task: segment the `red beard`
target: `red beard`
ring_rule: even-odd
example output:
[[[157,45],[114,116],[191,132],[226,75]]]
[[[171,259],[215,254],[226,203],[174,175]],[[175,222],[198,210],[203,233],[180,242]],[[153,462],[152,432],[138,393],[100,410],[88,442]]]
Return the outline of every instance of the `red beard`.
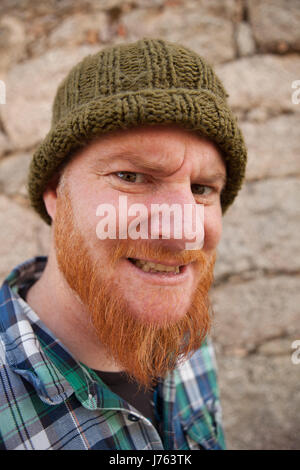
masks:
[[[123,293],[113,278],[105,277],[96,262],[91,256],[84,239],[75,224],[70,197],[66,189],[58,195],[54,230],[56,253],[59,268],[68,284],[79,297],[88,312],[97,336],[111,358],[132,378],[146,388],[154,384],[157,379],[164,376],[200,347],[211,326],[211,311],[208,293],[213,281],[213,271],[216,257],[215,252],[209,256],[200,250],[187,251],[175,253],[160,245],[158,241],[153,242],[143,241],[117,240],[108,255],[112,265],[106,268],[114,267],[121,258],[158,259],[162,262],[171,258],[177,261],[179,265],[194,261],[199,269],[199,280],[190,302],[189,308],[184,316],[177,320],[166,318],[163,323],[146,321],[133,314]]]

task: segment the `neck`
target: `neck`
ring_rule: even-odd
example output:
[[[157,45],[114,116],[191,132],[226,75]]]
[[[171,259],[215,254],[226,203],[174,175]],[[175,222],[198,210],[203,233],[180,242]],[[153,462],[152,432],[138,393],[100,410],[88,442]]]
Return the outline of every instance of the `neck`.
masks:
[[[91,368],[99,370],[117,372],[122,370],[106,353],[104,348],[99,341],[94,332],[89,315],[81,301],[68,285],[58,267],[54,249],[51,248],[46,266],[41,276],[28,291],[26,301],[35,312],[41,320],[69,351],[75,359],[81,362]]]

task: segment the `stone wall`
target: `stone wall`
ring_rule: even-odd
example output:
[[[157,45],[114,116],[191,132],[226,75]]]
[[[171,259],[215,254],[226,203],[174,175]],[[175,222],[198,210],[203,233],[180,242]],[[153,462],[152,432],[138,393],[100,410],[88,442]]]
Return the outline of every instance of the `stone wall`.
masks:
[[[0,6],[0,79],[6,83],[6,104],[0,104],[0,280],[17,264],[34,255],[47,253],[48,229],[30,209],[25,186],[27,169],[32,153],[49,128],[51,105],[57,85],[71,67],[84,56],[108,44],[133,40],[145,36],[157,36],[182,43],[196,50],[214,64],[230,95],[230,103],[237,114],[249,148],[249,161],[245,185],[235,203],[224,218],[223,238],[220,246],[212,298],[215,320],[213,331],[217,355],[224,421],[228,447],[234,449],[300,449],[300,397],[299,388],[300,366],[291,362],[292,342],[300,338],[300,259],[299,240],[300,218],[300,105],[292,102],[292,82],[300,79],[300,2],[295,0],[86,0],[79,2],[68,0],[37,1],[31,0],[2,0]]]

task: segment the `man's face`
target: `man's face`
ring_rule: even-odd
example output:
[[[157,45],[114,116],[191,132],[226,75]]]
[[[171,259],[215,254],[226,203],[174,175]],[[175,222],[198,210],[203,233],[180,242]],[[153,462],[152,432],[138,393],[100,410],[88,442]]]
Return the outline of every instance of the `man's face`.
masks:
[[[56,212],[53,219],[56,253],[60,270],[87,310],[100,341],[121,365],[142,384],[147,385],[158,375],[162,375],[175,366],[177,358],[199,347],[209,329],[211,321],[209,309],[208,292],[212,282],[216,248],[221,235],[221,217],[220,194],[225,182],[226,172],[224,163],[219,152],[213,144],[195,134],[173,126],[154,126],[118,132],[101,138],[78,153],[67,166],[63,180],[58,190]],[[99,240],[96,230],[99,219],[97,212],[99,205],[108,204],[114,207],[116,215],[116,234],[119,230],[119,205],[119,196],[126,196],[128,209],[134,203],[143,204],[151,216],[151,204],[178,204],[184,213],[184,205],[204,204],[204,244],[201,250],[186,250],[187,235],[184,229],[180,240],[174,237],[152,239],[149,231],[149,240],[115,239]],[[127,216],[128,226],[134,217]]]

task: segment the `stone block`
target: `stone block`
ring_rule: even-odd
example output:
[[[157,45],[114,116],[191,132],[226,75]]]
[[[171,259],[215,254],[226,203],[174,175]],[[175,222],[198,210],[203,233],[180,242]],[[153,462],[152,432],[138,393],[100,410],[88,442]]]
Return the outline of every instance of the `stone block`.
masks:
[[[267,276],[257,277],[249,281],[235,282],[227,282],[212,289],[211,296],[214,315],[214,321],[213,334],[225,355],[241,356],[245,353],[258,351],[265,353],[264,345],[284,336],[300,338],[300,312],[299,308],[300,302],[299,279],[300,275],[296,276],[277,275],[271,278]],[[284,354],[290,354],[290,345]]]
[[[300,140],[299,136],[300,124],[300,113],[286,115],[281,115],[262,122],[242,122],[241,126],[245,139],[248,150],[248,160],[246,174],[247,180],[274,177],[290,176],[300,174]]]
[[[248,12],[249,18],[255,39],[260,51],[278,53],[284,53],[288,51],[300,51],[300,15],[299,0],[247,0]]]
[[[299,55],[295,54],[291,54],[287,56],[257,55],[252,57],[242,58],[232,63],[217,65],[216,70],[230,96],[229,103],[237,114],[247,120],[255,120],[258,112],[261,120],[283,113],[300,113],[300,105],[295,105],[292,101],[292,93],[296,90],[292,89],[292,82],[299,79],[300,59]]]
[[[23,153],[21,152],[7,157],[0,162],[0,188],[1,192],[7,195],[11,196],[20,192],[24,193],[24,188],[26,184],[29,165],[32,157],[31,153]]]
[[[38,238],[38,233],[42,223],[38,217],[30,210],[19,205],[15,202],[0,194],[0,224],[1,228],[0,235],[0,257],[1,261],[0,268],[0,279],[2,283],[5,278],[17,264],[24,262],[25,260],[37,255],[42,254]]]
[[[76,46],[84,44],[96,44],[99,42],[106,42],[112,37],[109,30],[108,17],[104,12],[97,12],[92,15],[79,13],[71,16],[63,20],[51,33],[48,39],[48,47],[57,47]]]
[[[243,21],[239,23],[238,23],[236,27],[236,37],[238,52],[239,56],[250,56],[254,54],[255,52],[255,42],[253,37],[251,28],[247,22]]]
[[[226,440],[228,449],[239,450],[298,450],[300,445],[300,427],[298,415],[298,410],[300,405],[299,382],[300,365],[291,364],[290,354],[283,356],[266,357],[255,354],[244,358],[224,357],[217,355],[217,359],[219,370],[219,381],[221,392],[221,399]]]
[[[12,68],[6,77],[7,91],[7,103],[2,109],[2,118],[4,126],[14,148],[16,149],[27,149],[32,147],[39,143],[45,136],[50,129],[52,103],[58,86],[73,66],[87,55],[98,51],[100,46],[82,46],[77,48],[54,49],[49,51],[42,56],[17,65]]]
[[[217,281],[223,280],[233,275],[241,276],[248,273],[250,277],[259,273],[273,273],[280,272],[291,274],[300,270],[299,234],[300,214],[300,180],[296,178],[277,178],[249,183],[245,184],[233,204],[225,215],[223,221],[223,232],[221,241],[219,245],[215,272]]]
[[[25,49],[26,41],[25,28],[23,22],[19,19],[13,16],[14,15],[5,14],[1,15],[0,22],[0,79],[3,78],[9,68],[14,64],[25,56]]]
[[[125,31],[123,40],[136,40],[145,36],[150,37],[160,37],[167,40],[180,43],[196,51],[209,61],[213,63],[218,63],[231,60],[235,57],[235,48],[233,26],[232,21],[222,15],[219,16],[211,14],[208,7],[206,8],[201,4],[195,5],[194,3],[188,7],[185,2],[184,4],[163,9],[134,9],[122,16],[121,20]]]

